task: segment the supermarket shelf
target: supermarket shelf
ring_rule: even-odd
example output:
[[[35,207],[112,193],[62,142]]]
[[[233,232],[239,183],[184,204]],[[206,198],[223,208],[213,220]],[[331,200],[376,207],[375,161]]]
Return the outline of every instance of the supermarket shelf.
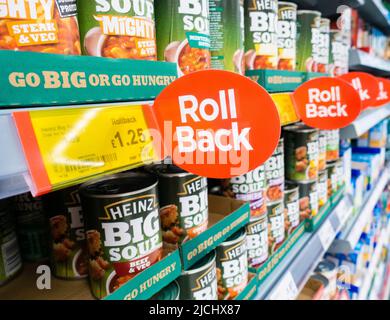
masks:
[[[349,195],[345,195],[338,204],[321,225],[315,233],[305,233],[267,279],[260,287],[257,295],[255,299],[260,300],[276,300],[295,299],[305,284],[308,278],[329,247],[339,231],[352,212],[352,200]]]
[[[16,278],[0,288],[0,300],[90,300],[94,299],[90,291],[87,279],[83,279],[71,281],[67,280],[62,280],[54,277],[50,277],[50,289],[38,289],[37,285],[37,281],[40,275],[41,274],[37,274],[37,269],[38,265],[34,264],[25,264],[22,273],[17,276]]]
[[[347,5],[350,7],[355,8],[363,5],[365,0],[334,0],[330,1],[326,0],[293,0],[293,2],[297,3],[300,9],[304,9],[319,10],[325,16],[330,16],[334,15],[340,5]]]
[[[345,128],[341,129],[340,134],[342,138],[347,139],[351,139],[356,138],[360,136],[366,132],[371,128],[385,119],[390,115],[390,104],[377,108],[368,109],[362,112],[362,114],[350,125]]]
[[[382,30],[385,34],[390,34],[390,28],[389,11],[386,9],[381,0],[366,0],[363,5],[358,8],[360,14],[366,21]]]
[[[349,66],[350,70],[357,71],[363,71],[371,73],[377,76],[390,76],[390,61],[388,61],[367,53],[361,50],[352,49],[350,51],[350,58]]]
[[[344,229],[340,234],[339,238],[332,246],[330,251],[335,252],[341,252],[340,251],[347,253],[353,250],[356,246],[364,228],[369,221],[375,206],[388,182],[390,177],[390,173],[389,168],[385,168],[382,173],[371,192],[365,197],[364,204],[359,212],[356,216]]]
[[[370,262],[368,269],[365,273],[365,277],[364,278],[363,283],[359,292],[358,299],[361,300],[367,300],[368,296],[372,283],[375,271],[378,265],[380,259],[383,246],[386,240],[387,239],[385,238],[390,236],[390,225],[388,225],[386,229],[382,231],[371,259]]]

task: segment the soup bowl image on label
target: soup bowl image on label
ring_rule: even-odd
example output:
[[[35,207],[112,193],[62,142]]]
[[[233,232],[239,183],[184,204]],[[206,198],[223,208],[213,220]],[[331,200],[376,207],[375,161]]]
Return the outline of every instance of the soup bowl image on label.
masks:
[[[163,146],[155,146],[156,150],[164,150],[164,155],[160,155],[161,159],[171,155],[174,164],[186,171],[201,176],[210,178],[225,179],[242,175],[260,166],[272,155],[279,141],[280,133],[280,120],[278,111],[270,95],[258,84],[247,78],[232,72],[217,70],[196,72],[179,78],[163,90],[154,102],[154,109],[158,127],[163,138],[153,140],[165,141]],[[260,123],[258,119],[268,119]]]
[[[307,82],[297,88],[293,95],[294,104],[297,112],[303,122],[308,126],[324,130],[339,129],[347,126],[355,120],[359,115],[361,111],[361,100],[356,90],[350,85],[346,81],[336,78],[321,77]]]

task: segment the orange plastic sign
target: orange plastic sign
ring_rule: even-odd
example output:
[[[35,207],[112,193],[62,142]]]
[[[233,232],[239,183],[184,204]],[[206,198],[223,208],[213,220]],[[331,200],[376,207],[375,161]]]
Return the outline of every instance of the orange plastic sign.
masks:
[[[164,89],[155,101],[154,108],[158,130],[163,135],[154,141],[156,150],[164,151],[164,155],[171,156],[174,163],[186,171],[206,177],[215,178],[227,178],[244,174],[258,167],[270,157],[277,146],[280,135],[280,118],[276,107],[271,97],[263,88],[253,81],[245,77],[231,72],[215,70],[207,70],[193,73],[180,78]],[[166,150],[161,149],[162,140]]]
[[[359,94],[362,101],[363,110],[369,107],[377,106],[377,98],[379,94],[379,85],[378,81],[376,77],[367,73],[361,72],[350,72],[339,77],[352,85]]]
[[[297,88],[293,95],[296,111],[303,122],[310,127],[326,130],[339,129],[347,126],[357,118],[361,111],[361,101],[358,93],[353,87],[343,80],[336,78],[321,77],[309,81]]]
[[[383,78],[377,77],[377,78],[379,85],[379,94],[377,98],[375,106],[381,106],[390,102],[390,80]]]

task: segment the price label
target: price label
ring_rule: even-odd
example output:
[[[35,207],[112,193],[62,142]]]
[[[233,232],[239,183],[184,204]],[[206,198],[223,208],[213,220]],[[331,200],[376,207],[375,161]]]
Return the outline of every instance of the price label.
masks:
[[[57,188],[81,182],[93,176],[121,169],[134,167],[157,159],[155,150],[146,120],[145,113],[151,106],[132,105],[119,107],[109,106],[95,108],[63,109],[25,112],[14,112],[14,118],[26,157],[33,182],[33,193],[38,195]]]
[[[287,272],[287,273],[283,278],[271,295],[270,300],[294,300],[297,296],[299,292],[296,284],[291,272]]]
[[[329,220],[326,220],[321,227],[319,231],[319,237],[322,245],[325,250],[327,250],[334,239],[335,237],[335,232],[332,225]]]

